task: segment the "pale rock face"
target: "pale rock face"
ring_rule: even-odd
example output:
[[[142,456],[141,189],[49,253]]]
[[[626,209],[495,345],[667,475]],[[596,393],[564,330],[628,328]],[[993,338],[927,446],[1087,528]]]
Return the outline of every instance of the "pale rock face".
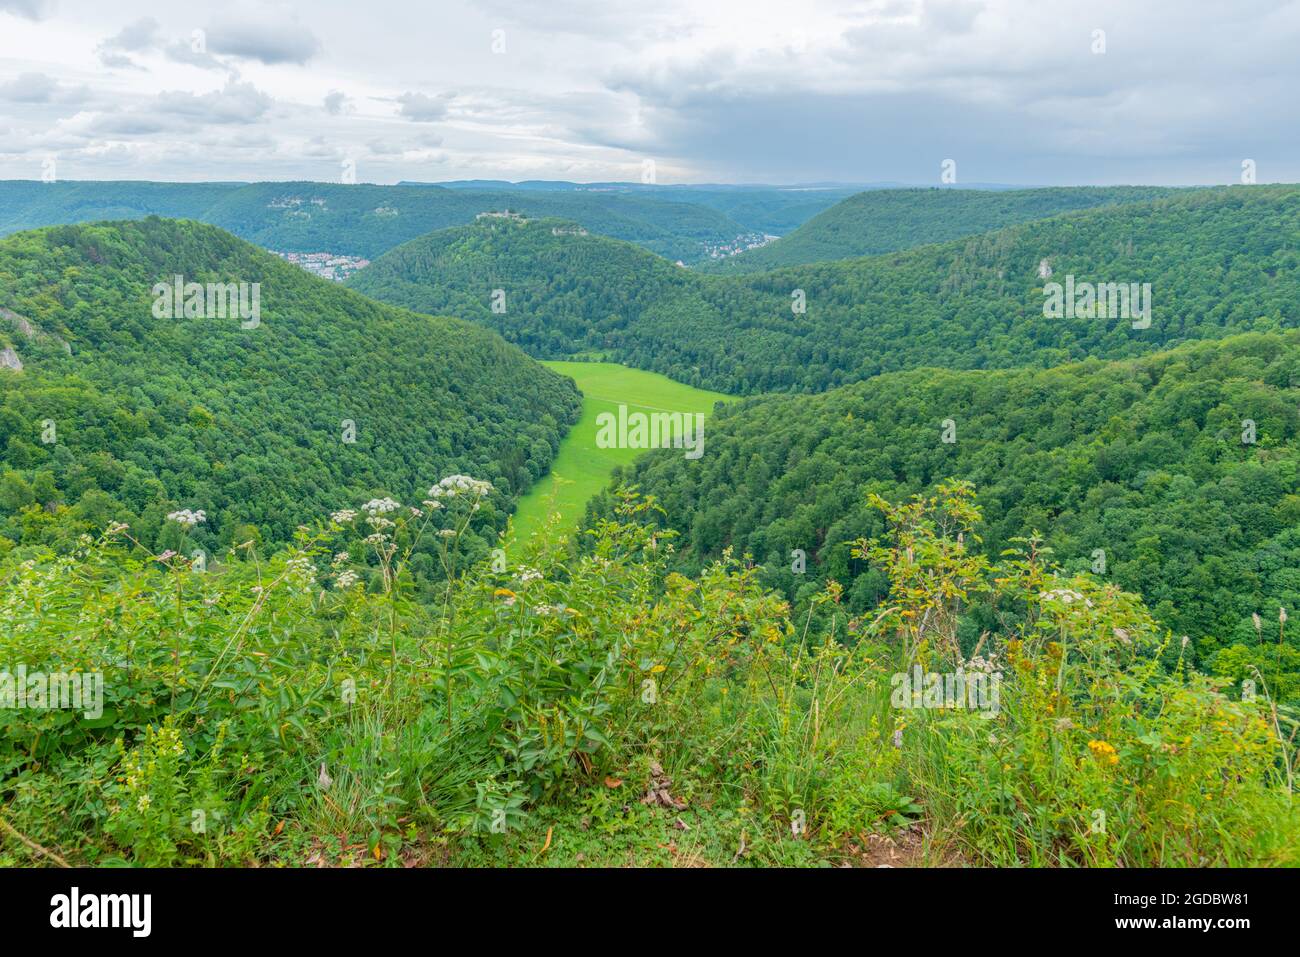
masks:
[[[0,369],[8,369],[14,371],[23,371],[23,364],[16,351],[11,347],[7,347],[0,351]]]
[[[70,355],[72,351],[70,343],[57,336],[46,333],[34,327],[29,320],[17,313],[0,306],[0,320],[5,320],[20,334],[29,339],[46,340],[52,340],[58,343],[65,353]],[[21,361],[16,368],[21,369]]]
[[[10,310],[4,308],[0,308],[0,318],[7,320],[23,335],[30,338],[34,334],[35,330],[29,321],[24,317]]]

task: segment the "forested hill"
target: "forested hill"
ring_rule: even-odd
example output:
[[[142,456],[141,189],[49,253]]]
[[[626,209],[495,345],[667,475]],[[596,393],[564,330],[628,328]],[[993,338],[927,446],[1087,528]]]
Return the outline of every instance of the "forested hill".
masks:
[[[684,194],[577,191],[554,192],[501,189],[455,190],[436,187],[297,182],[241,184],[185,184],[138,182],[62,182],[0,181],[0,234],[42,226],[106,219],[131,219],[151,215],[195,219],[218,226],[259,245],[281,251],[324,251],[372,258],[408,240],[437,229],[473,222],[480,212],[514,210],[533,216],[563,216],[601,234],[633,242],[674,260],[698,261],[712,249],[753,228],[706,204],[686,201]],[[758,199],[755,210],[737,203],[738,215],[763,219],[777,201]],[[825,206],[803,208],[807,216]],[[801,208],[783,208],[788,216]]]
[[[808,220],[790,234],[767,245],[726,258],[708,261],[698,266],[702,271],[733,274],[750,273],[788,266],[880,254],[932,243],[942,242],[1071,211],[1155,199],[1175,192],[1166,187],[1070,187],[998,191],[942,188],[871,190],[848,198]]]
[[[1143,596],[1163,624],[1195,641],[1194,661],[1240,680],[1250,676],[1246,666],[1279,656],[1289,676],[1283,696],[1300,697],[1300,651],[1276,645],[1279,609],[1300,607],[1300,330],[1195,343],[1140,359],[1112,362],[1096,360],[1045,370],[954,371],[919,369],[879,377],[816,396],[779,396],[719,408],[709,426],[705,454],[696,462],[658,451],[642,457],[622,477],[660,502],[689,565],[731,549],[768,566],[767,579],[796,597],[829,576],[844,585],[850,611],[870,609],[889,588],[882,570],[850,557],[850,541],[883,533],[881,514],[867,505],[864,490],[896,501],[951,478],[973,481],[985,510],[984,550],[994,557],[1017,537],[1039,530],[1065,567],[1095,573]],[[1251,613],[1260,613],[1274,644],[1262,650]],[[807,574],[793,573],[793,549],[806,551]],[[989,622],[971,620],[972,641]]]
[[[546,221],[482,223],[420,238],[385,255],[350,280],[358,290],[424,312],[453,314],[482,322],[542,358],[591,352],[698,386],[738,394],[772,391],[819,391],[886,372],[922,366],[969,368],[1055,365],[1090,356],[1117,358],[1145,354],[1183,341],[1294,325],[1300,293],[1297,244],[1300,233],[1300,186],[1255,186],[1181,192],[1163,199],[1065,214],[968,238],[880,256],[796,267],[748,276],[705,276],[668,263],[637,248]],[[1045,315],[1045,283],[1066,281],[1071,275],[1078,284],[1150,284],[1151,319]],[[504,312],[490,309],[498,288]]]
[[[203,509],[208,520],[192,534],[207,548],[251,539],[284,543],[301,522],[372,496],[392,495],[415,502],[439,476],[462,471],[494,482],[498,526],[512,497],[546,472],[562,435],[579,413],[580,399],[571,381],[554,374],[486,330],[455,319],[422,316],[383,305],[318,278],[212,226],[150,218],[134,222],[55,227],[0,239],[0,351],[10,360],[0,371],[0,550],[16,542],[64,541],[114,520],[127,521],[144,542],[155,543],[167,513],[180,508]],[[169,318],[155,313],[155,284],[177,275],[198,283],[239,283],[258,284],[259,317]]]
[[[431,233],[391,251],[351,278],[347,284],[369,296],[424,312],[461,316],[489,326],[541,359],[562,359],[589,349],[608,351],[625,362],[643,338],[642,328],[661,309],[690,310],[697,319],[696,335],[684,342],[664,343],[661,351],[649,348],[631,365],[662,372],[681,363],[683,354],[706,361],[716,342],[695,343],[708,327],[722,331],[721,315],[696,294],[703,285],[691,272],[631,244],[588,233],[576,223],[557,219],[519,221],[495,219]]]

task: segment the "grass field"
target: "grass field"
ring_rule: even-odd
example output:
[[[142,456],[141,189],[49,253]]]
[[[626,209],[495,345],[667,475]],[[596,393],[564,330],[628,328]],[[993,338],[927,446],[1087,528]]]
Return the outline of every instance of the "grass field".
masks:
[[[564,440],[550,474],[542,478],[520,501],[514,523],[515,539],[525,541],[555,512],[560,513],[562,530],[569,531],[581,520],[587,501],[605,487],[614,468],[632,461],[642,452],[636,449],[601,449],[596,446],[597,414],[607,411],[616,413],[621,402],[634,411],[711,412],[716,401],[729,401],[729,396],[684,385],[664,376],[606,362],[544,361],[545,366],[574,379],[584,396],[582,416]]]

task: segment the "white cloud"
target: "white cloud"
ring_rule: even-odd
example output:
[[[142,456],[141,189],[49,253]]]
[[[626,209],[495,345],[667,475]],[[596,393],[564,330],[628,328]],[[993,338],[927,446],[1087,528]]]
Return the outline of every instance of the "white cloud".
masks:
[[[78,173],[193,178],[337,177],[336,155],[365,157],[367,177],[636,178],[642,158],[655,159],[661,179],[934,182],[941,159],[957,158],[960,182],[1229,181],[1247,155],[1259,161],[1261,178],[1300,180],[1299,3],[1276,0],[1152,0],[1148,2],[1039,0],[669,0],[633,5],[594,0],[447,0],[435,10],[416,0],[377,0],[359,10],[352,0],[255,3],[250,0],[120,0],[112,5],[86,0],[0,0],[0,89],[7,130],[0,176],[30,169],[37,150],[60,149],[86,158]],[[1106,30],[1106,54],[1090,52],[1095,29]],[[133,166],[122,169],[114,144],[129,144]],[[232,135],[253,130],[273,146]]]

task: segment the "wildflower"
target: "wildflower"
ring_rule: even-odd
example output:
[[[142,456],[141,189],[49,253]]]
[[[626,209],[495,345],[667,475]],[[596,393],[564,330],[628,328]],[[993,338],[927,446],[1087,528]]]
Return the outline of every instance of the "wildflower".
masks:
[[[351,509],[343,509],[331,513],[331,521],[341,525],[350,523],[356,518],[357,512]]]
[[[1117,764],[1119,759],[1115,748],[1110,744],[1103,740],[1092,740],[1088,742],[1088,747],[1095,757],[1106,764],[1113,765]]]
[[[541,571],[524,566],[520,566],[519,574],[517,576],[517,580],[522,584],[526,584],[532,581],[539,580],[543,577]]]
[[[170,512],[167,516],[168,521],[174,521],[185,527],[193,527],[206,521],[206,514],[202,509],[193,511],[187,509]]]
[[[431,499],[453,498],[460,494],[464,494],[481,497],[492,491],[493,487],[490,482],[475,479],[469,476],[457,474],[445,477],[436,485],[430,488],[428,494]]]
[[[114,521],[109,523],[105,530],[104,534],[109,537],[112,537],[125,532],[130,528],[127,524]]]
[[[1257,612],[1253,612],[1251,617],[1257,634],[1261,633],[1262,629],[1262,620]]]
[[[178,554],[173,550],[169,549],[157,556],[156,560],[165,563]]]
[[[1279,621],[1282,625],[1286,623],[1288,619],[1287,613],[1285,607],[1279,607]]]
[[[309,589],[315,582],[315,568],[310,558],[305,555],[296,555],[286,561],[286,569],[287,577],[302,589]]]
[[[151,796],[146,793],[140,795],[137,801],[137,809],[141,812],[147,811],[151,804]]]
[[[344,563],[349,560],[350,556],[348,552],[342,551],[343,552],[336,553],[332,560],[332,565],[336,567]]]
[[[340,590],[347,590],[354,586],[358,580],[358,576],[356,572],[348,570],[339,574],[336,579],[336,588]]]
[[[380,499],[373,499],[367,502],[362,506],[362,510],[372,517],[382,514],[394,511],[400,507],[400,503],[388,497]]]
[[[455,537],[456,533],[455,529],[443,529],[439,531],[439,535],[445,538],[450,538]]]

